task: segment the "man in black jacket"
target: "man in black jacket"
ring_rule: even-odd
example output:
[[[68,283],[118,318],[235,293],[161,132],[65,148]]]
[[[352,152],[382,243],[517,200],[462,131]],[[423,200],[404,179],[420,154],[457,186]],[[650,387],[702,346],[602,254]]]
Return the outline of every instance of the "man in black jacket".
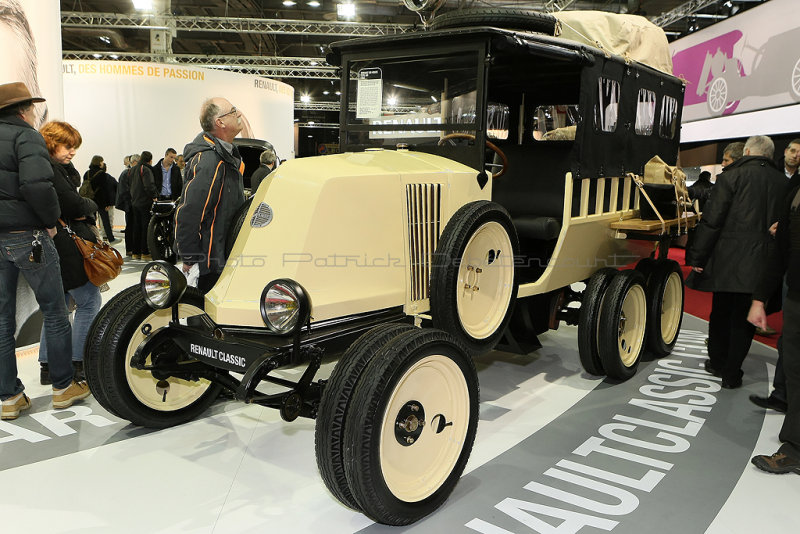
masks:
[[[147,261],[152,259],[148,252],[147,241],[147,231],[152,205],[158,194],[151,168],[152,154],[148,151],[143,151],[138,164],[130,170],[130,192],[133,217],[133,230],[131,255],[134,260],[141,259]]]
[[[153,172],[156,188],[158,192],[158,198],[162,200],[175,200],[180,196],[182,188],[182,181],[180,169],[175,162],[178,153],[172,148],[167,148],[165,155],[157,164],[153,166]]]
[[[687,279],[687,286],[697,290],[713,292],[712,307],[709,324],[707,372],[722,377],[722,386],[726,388],[738,388],[742,382],[741,365],[749,350],[755,329],[746,319],[755,285],[761,278],[771,239],[769,228],[778,218],[786,184],[785,179],[771,160],[775,146],[767,136],[753,136],[745,144],[744,157],[728,165],[719,176],[703,217],[697,229],[692,247],[686,252],[686,263],[694,270]]]
[[[0,399],[2,403],[1,420],[15,420],[22,410],[28,409],[31,404],[18,377],[14,341],[17,279],[21,273],[32,288],[41,309],[47,329],[47,338],[53,349],[51,356],[51,376],[54,388],[53,399],[55,409],[68,407],[78,395],[85,393],[85,385],[74,383],[71,350],[71,331],[61,278],[58,257],[52,238],[56,235],[56,224],[61,213],[53,181],[53,171],[43,137],[33,128],[36,118],[33,102],[43,102],[42,98],[32,96],[23,82],[0,84]]]
[[[251,184],[250,186],[251,194],[255,194],[260,184],[266,176],[270,174],[276,167],[277,157],[273,148],[267,148],[261,152],[260,159],[260,167],[251,175]]]
[[[175,250],[182,261],[184,272],[188,273],[193,264],[197,264],[199,268],[198,289],[207,293],[214,285],[222,272],[225,262],[224,254],[228,230],[234,224],[233,217],[244,201],[243,176],[244,165],[238,149],[231,143],[242,128],[241,112],[226,99],[215,97],[204,102],[201,108],[200,123],[203,131],[183,149],[188,162],[186,169],[186,177],[180,202],[176,208]]]
[[[765,274],[756,289],[748,317],[752,324],[763,327],[766,323],[765,303],[770,297],[776,284],[780,283],[785,274],[789,292],[783,302],[784,326],[782,341],[782,363],[785,374],[787,401],[786,413],[779,437],[782,444],[778,451],[770,456],[762,455],[754,457],[751,462],[759,468],[772,473],[800,473],[800,187],[796,187],[788,196],[789,201],[777,227],[776,246],[772,247]]]

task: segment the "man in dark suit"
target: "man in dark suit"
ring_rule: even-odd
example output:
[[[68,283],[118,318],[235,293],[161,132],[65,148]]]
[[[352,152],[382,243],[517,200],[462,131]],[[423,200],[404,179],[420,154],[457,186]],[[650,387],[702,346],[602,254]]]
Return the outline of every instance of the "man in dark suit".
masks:
[[[182,181],[180,168],[175,162],[177,155],[176,149],[168,148],[165,153],[165,155],[152,169],[155,183],[158,194],[158,198],[164,200],[175,200],[180,196],[182,187]]]
[[[753,293],[764,271],[764,262],[772,243],[769,228],[778,219],[785,194],[786,181],[773,162],[774,144],[767,136],[753,136],[746,142],[743,157],[727,166],[718,178],[702,219],[697,228],[693,244],[686,254],[686,264],[693,268],[686,285],[696,290],[713,292],[712,309],[709,322],[708,360],[705,365],[707,372],[722,377],[723,388],[739,388],[742,383],[741,365],[749,350],[756,327],[746,321]]]

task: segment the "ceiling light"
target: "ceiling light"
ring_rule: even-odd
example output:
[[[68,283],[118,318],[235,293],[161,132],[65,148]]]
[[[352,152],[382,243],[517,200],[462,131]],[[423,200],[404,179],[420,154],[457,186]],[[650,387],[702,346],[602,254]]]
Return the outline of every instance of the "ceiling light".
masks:
[[[433,102],[437,102],[437,100],[435,96],[431,95],[430,98],[431,98]]]
[[[395,106],[397,103],[397,98],[394,96],[390,96],[387,98],[387,102],[389,106]]]
[[[116,54],[111,54],[109,57],[112,59],[117,59],[120,57]]]
[[[287,7],[290,7],[296,5],[296,2],[293,0],[283,0],[282,4]]]
[[[351,19],[355,17],[356,13],[356,8],[355,4],[347,2],[349,3],[341,3],[337,5],[337,15],[342,18]]]
[[[99,39],[103,42],[107,44],[110,44],[111,42],[110,38],[106,36],[100,36]]]
[[[311,101],[311,97],[308,95],[304,94],[300,96],[300,101],[304,103],[307,103]]]
[[[308,125],[314,125],[315,123],[314,121],[310,121],[309,120]]]
[[[153,4],[152,0],[132,0],[133,5],[135,10],[153,10]]]
[[[309,65],[310,64],[312,66],[317,66],[318,64],[318,62],[316,61],[310,61]]]
[[[323,95],[329,95],[330,93],[328,90],[324,90],[323,93]]]
[[[319,1],[315,0],[310,0],[312,1],[307,2],[307,5],[311,7],[318,7],[321,5]]]
[[[101,58],[102,56],[101,54],[97,53],[91,55],[95,58]]]
[[[341,93],[340,91],[336,91],[335,93],[338,97],[339,95],[340,97]]]

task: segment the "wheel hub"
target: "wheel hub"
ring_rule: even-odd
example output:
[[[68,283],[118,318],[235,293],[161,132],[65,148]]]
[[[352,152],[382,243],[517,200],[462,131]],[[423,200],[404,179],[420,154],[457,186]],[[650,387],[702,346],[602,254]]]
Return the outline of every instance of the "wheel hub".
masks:
[[[395,422],[395,437],[398,443],[405,447],[409,446],[415,443],[421,434],[426,423],[424,409],[420,403],[412,400],[402,406],[397,415]]]

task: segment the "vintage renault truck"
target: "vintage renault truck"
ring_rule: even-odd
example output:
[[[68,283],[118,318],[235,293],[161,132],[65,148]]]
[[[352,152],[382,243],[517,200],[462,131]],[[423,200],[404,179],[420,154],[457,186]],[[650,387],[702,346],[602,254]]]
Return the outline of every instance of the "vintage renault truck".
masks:
[[[186,423],[204,412],[224,388],[240,401],[276,408],[287,422],[299,417],[316,418],[316,458],[323,481],[337,500],[383,524],[410,524],[438,508],[455,487],[471,452],[478,422],[478,378],[472,357],[501,345],[504,350],[530,351],[539,346],[537,336],[563,322],[577,324],[579,353],[586,372],[621,380],[632,376],[645,349],[660,356],[671,351],[682,319],[683,281],[678,265],[665,259],[669,238],[685,231],[688,220],[641,221],[639,182],[651,157],[676,164],[684,86],[677,78],[614,50],[554,36],[568,24],[544,14],[501,16],[495,10],[477,18],[457,14],[434,19],[433,29],[385,38],[368,38],[335,43],[327,60],[342,69],[341,154],[288,161],[265,179],[234,226],[240,227],[219,282],[206,296],[188,286],[179,269],[163,261],[146,265],[139,285],[123,290],[105,305],[91,327],[84,365],[92,393],[107,410],[137,425],[160,428]],[[329,377],[317,377],[323,357],[339,357]],[[277,376],[274,371],[299,365],[298,381]]]

